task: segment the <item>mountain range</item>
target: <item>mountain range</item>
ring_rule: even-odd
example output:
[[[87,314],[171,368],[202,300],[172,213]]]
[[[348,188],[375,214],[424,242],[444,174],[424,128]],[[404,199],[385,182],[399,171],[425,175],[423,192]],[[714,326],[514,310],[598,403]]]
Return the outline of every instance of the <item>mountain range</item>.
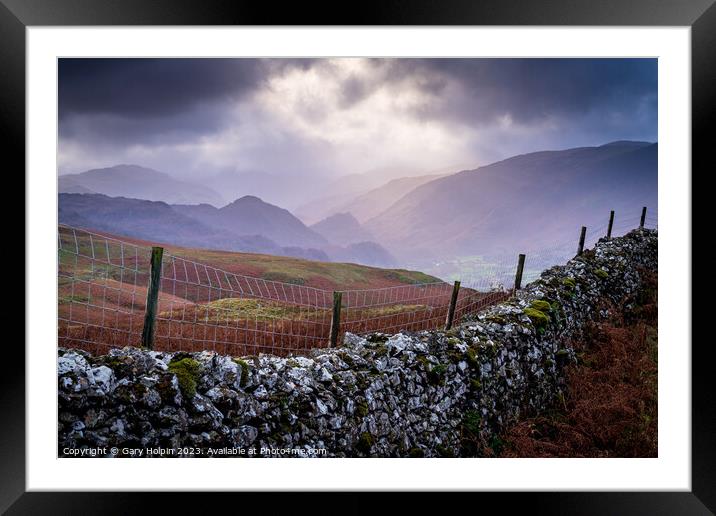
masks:
[[[405,261],[418,257],[428,260],[457,256],[515,254],[524,249],[551,245],[576,233],[581,225],[594,227],[605,221],[611,209],[623,216],[627,213],[637,214],[642,206],[657,207],[657,143],[620,141],[597,147],[586,147],[557,151],[546,151],[520,155],[472,170],[467,170],[423,184],[402,197],[380,214],[365,223],[365,227],[389,250]]]
[[[326,239],[314,231],[307,227],[287,210],[265,202],[256,196],[246,195],[220,208],[205,204],[194,205],[176,204],[172,206],[174,210],[195,219],[213,228],[220,229],[241,235],[248,234],[259,234],[268,238],[283,246],[291,246],[314,247],[329,244]]]
[[[72,194],[60,193],[59,198],[59,222],[72,226],[103,231],[145,240],[170,243],[177,245],[191,247],[210,247],[218,249],[235,250],[283,255],[281,246],[262,235],[239,235],[233,232],[217,229],[181,212],[165,202],[119,197],[111,197],[101,194]]]
[[[224,203],[223,197],[215,191],[203,185],[177,180],[168,174],[149,168],[133,165],[122,164],[110,167],[90,170],[77,174],[60,175],[58,179],[58,193],[98,193],[113,197],[122,197],[162,201],[169,203],[208,203],[216,205],[220,205]]]
[[[323,261],[344,261],[384,267],[394,265],[395,259],[376,242],[350,242],[345,245],[333,243],[308,227],[286,210],[265,202],[254,196],[245,196],[219,209],[207,204],[194,205],[170,204],[164,202],[120,197],[110,197],[102,194],[60,193],[59,198],[59,222],[72,226],[108,232],[129,237],[181,246],[288,256]]]
[[[511,255],[531,249],[543,249],[577,236],[581,224],[593,228],[604,223],[612,209],[622,221],[626,215],[637,216],[642,205],[657,209],[658,144],[646,142],[619,141],[600,146],[522,154],[485,166],[448,175],[436,174],[394,179],[377,188],[365,190],[366,184],[375,181],[375,177],[349,177],[343,185],[316,188],[316,196],[329,189],[336,192],[330,203],[315,202],[314,215],[324,211],[329,214],[309,227],[290,211],[247,194],[225,205],[219,204],[142,200],[161,193],[165,198],[184,199],[195,191],[209,196],[203,189],[170,178],[165,174],[135,166],[117,166],[59,178],[61,188],[69,193],[59,194],[59,222],[77,226],[178,245],[362,263],[367,265],[419,267],[458,257]],[[348,199],[349,183],[364,192]]]
[[[357,219],[360,223],[364,223],[371,218],[377,216],[388,208],[395,202],[414,189],[424,184],[445,176],[441,174],[427,175],[394,179],[377,188],[371,190],[354,198],[349,202],[342,205],[338,208],[340,212],[349,213]]]
[[[307,224],[314,224],[334,214],[349,212],[361,223],[379,214],[397,200],[417,186],[454,172],[460,169],[448,167],[432,173],[415,176],[413,172],[402,169],[402,175],[395,169],[381,169],[362,174],[352,174],[344,176],[323,186],[318,186],[316,194],[309,196],[293,212]]]

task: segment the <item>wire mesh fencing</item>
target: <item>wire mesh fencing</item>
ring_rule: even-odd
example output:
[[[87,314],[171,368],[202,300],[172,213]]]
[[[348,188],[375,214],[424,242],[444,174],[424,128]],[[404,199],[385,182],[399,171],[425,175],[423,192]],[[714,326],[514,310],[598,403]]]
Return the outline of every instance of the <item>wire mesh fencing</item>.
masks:
[[[343,303],[341,311],[341,327],[350,333],[363,334],[375,332],[394,333],[401,330],[416,331],[438,327],[445,322],[453,286],[444,282],[437,282],[415,285],[408,285],[366,290],[343,291]]]
[[[577,255],[580,232],[580,228],[575,226],[572,239],[541,245],[537,248],[527,250],[525,268],[523,277],[526,284],[540,277],[541,272],[556,265],[563,264]],[[611,233],[611,238],[619,237],[624,235],[640,226],[641,216],[637,212],[623,217],[617,214],[612,222]],[[592,249],[600,240],[607,237],[609,230],[609,219],[607,218],[602,223],[586,228],[583,250]],[[644,228],[651,229],[658,229],[658,216],[655,211],[650,215],[648,211],[644,221]]]
[[[171,351],[189,351],[212,350],[223,354],[240,355],[264,353],[283,354],[304,353],[311,349],[326,346],[330,329],[332,292],[314,288],[235,274],[176,256],[164,255],[156,321],[155,348]]]
[[[152,348],[159,351],[194,351],[209,350],[229,355],[278,354],[304,354],[312,349],[328,346],[333,312],[333,291],[237,274],[171,254],[162,254],[154,315],[150,323],[153,329]],[[59,346],[80,348],[93,353],[106,353],[111,347],[141,346],[150,294],[151,247],[136,245],[81,229],[60,225],[58,232],[58,340]],[[441,282],[344,291],[340,320],[340,335],[348,331],[360,334],[379,332],[417,331],[445,326],[454,285]],[[459,291],[455,312],[457,318],[500,301],[507,296],[502,289],[486,293],[466,286]]]
[[[59,226],[58,231],[58,345],[65,347],[78,347],[94,353],[106,352],[110,348],[137,344],[140,340],[144,318],[149,268],[149,249],[66,226]]]
[[[267,353],[282,355],[299,354],[330,345],[334,291],[237,274],[171,254],[163,254],[159,263],[151,264],[152,248],[61,224],[58,229],[58,346],[82,348],[92,353],[105,353],[112,347],[149,345],[159,351],[210,351],[237,356]],[[450,311],[454,285],[441,281],[431,283],[404,285],[374,289],[342,290],[339,320],[339,339],[346,332],[360,334],[426,330],[445,327]],[[517,256],[483,258],[462,281],[454,305],[454,321],[506,300],[514,291]],[[575,257],[579,233],[575,230],[574,238],[526,250],[522,280],[523,285],[537,279],[543,270]],[[638,226],[642,219],[638,216],[614,220],[611,236],[620,236]],[[584,249],[590,248],[607,233],[607,221],[601,225],[585,230]],[[658,214],[652,213],[643,218],[645,227],[657,228]],[[149,344],[143,331],[149,323],[153,331]],[[159,265],[158,285],[149,277]]]

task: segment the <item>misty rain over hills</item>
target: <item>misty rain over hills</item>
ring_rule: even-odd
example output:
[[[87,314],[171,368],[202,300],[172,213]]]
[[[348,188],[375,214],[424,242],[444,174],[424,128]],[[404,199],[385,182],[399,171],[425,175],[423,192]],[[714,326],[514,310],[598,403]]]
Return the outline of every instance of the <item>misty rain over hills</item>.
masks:
[[[410,265],[430,270],[434,263],[458,257],[474,256],[487,257],[515,256],[514,250],[541,249],[575,235],[582,224],[594,227],[602,224],[611,208],[622,214],[634,214],[641,205],[657,207],[657,145],[641,142],[615,142],[599,147],[535,153],[515,157],[477,169],[439,177],[410,189],[379,213],[362,224],[349,212],[336,213],[309,227],[287,210],[264,202],[256,196],[245,196],[219,208],[209,204],[177,204],[120,197],[109,197],[99,193],[60,193],[60,223],[178,245],[263,253],[391,267]],[[77,186],[84,187],[83,173],[74,177]],[[107,169],[103,184],[110,185],[111,169]],[[126,180],[126,168],[122,167],[121,180]],[[385,188],[394,188],[390,181]]]
[[[617,231],[636,226],[642,205],[657,214],[656,60],[646,59],[357,59],[60,59],[59,219],[61,223],[160,243],[419,270],[448,280],[480,275],[484,269],[505,266],[512,274],[517,253],[527,253],[533,271],[573,253],[581,226],[588,226],[590,243],[603,234],[610,210],[615,210]]]

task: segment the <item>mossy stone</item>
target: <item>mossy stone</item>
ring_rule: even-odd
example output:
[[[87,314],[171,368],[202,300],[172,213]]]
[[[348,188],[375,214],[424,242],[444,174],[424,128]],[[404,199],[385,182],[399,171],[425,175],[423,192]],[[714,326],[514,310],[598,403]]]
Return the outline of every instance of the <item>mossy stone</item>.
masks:
[[[369,412],[369,408],[366,401],[360,401],[356,403],[356,413],[359,417],[363,417],[367,416]]]
[[[467,410],[463,419],[462,426],[468,431],[473,434],[477,435],[480,429],[481,418],[481,414],[476,410]]]
[[[379,358],[388,354],[388,347],[383,343],[379,343],[375,348],[374,354],[374,358]]]
[[[569,290],[574,289],[576,285],[576,282],[573,278],[569,277],[568,278],[564,278],[562,281],[563,286],[567,287]]]
[[[534,326],[538,329],[543,328],[549,323],[549,317],[539,310],[529,307],[524,310],[525,315],[529,317]]]
[[[247,385],[249,376],[249,367],[247,362],[243,360],[238,358],[234,358],[233,360],[236,364],[240,366],[241,370],[240,387],[244,387]]]
[[[546,314],[550,312],[551,311],[551,307],[549,303],[549,302],[542,300],[535,300],[530,303],[530,307],[534,309],[542,312]]]
[[[485,320],[489,322],[497,324],[502,325],[508,324],[506,320],[503,316],[499,315],[489,315],[491,316],[487,316]]]
[[[356,445],[356,449],[366,455],[369,455],[372,447],[374,443],[374,439],[372,435],[368,432],[362,432]]]
[[[193,398],[196,393],[196,387],[201,370],[201,366],[197,361],[192,358],[187,357],[171,361],[168,365],[168,371],[176,375],[180,389],[183,395],[188,398]]]
[[[466,357],[468,364],[476,368],[479,364],[478,363],[477,355],[476,351],[472,348],[468,348],[466,352]]]
[[[424,453],[423,450],[417,447],[413,447],[415,448],[411,448],[408,452],[408,457],[413,458],[420,458],[424,457]]]
[[[440,445],[436,446],[436,450],[440,456],[440,457],[449,458],[454,458],[454,453],[448,448],[444,446]]]

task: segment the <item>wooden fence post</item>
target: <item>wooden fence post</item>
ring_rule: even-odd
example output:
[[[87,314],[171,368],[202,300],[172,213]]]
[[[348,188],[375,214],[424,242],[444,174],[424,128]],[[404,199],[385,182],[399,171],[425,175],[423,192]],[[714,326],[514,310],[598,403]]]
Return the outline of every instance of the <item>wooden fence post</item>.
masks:
[[[644,227],[646,214],[647,210],[647,208],[646,206],[642,208],[642,210],[639,228],[641,229]]]
[[[446,319],[445,327],[445,331],[450,330],[452,326],[460,287],[460,281],[455,281],[454,283],[449,309]]]
[[[342,299],[342,292],[333,291],[333,301],[332,318],[329,337],[329,347],[334,348],[337,346],[338,338],[340,327],[340,318]]]
[[[514,291],[521,289],[521,284],[523,273],[524,266],[526,255],[524,254],[518,254],[518,261],[516,273],[515,278]]]
[[[577,254],[577,256],[580,256],[583,252],[586,234],[586,227],[582,226],[580,236]]]
[[[141,342],[143,347],[149,349],[153,349],[154,343],[155,320],[157,311],[158,297],[161,281],[161,274],[163,251],[163,247],[152,247],[150,267],[150,274],[147,289],[147,294],[144,323]]]
[[[611,239],[614,217],[615,213],[613,209],[610,213],[610,215],[607,233],[607,239]]]

